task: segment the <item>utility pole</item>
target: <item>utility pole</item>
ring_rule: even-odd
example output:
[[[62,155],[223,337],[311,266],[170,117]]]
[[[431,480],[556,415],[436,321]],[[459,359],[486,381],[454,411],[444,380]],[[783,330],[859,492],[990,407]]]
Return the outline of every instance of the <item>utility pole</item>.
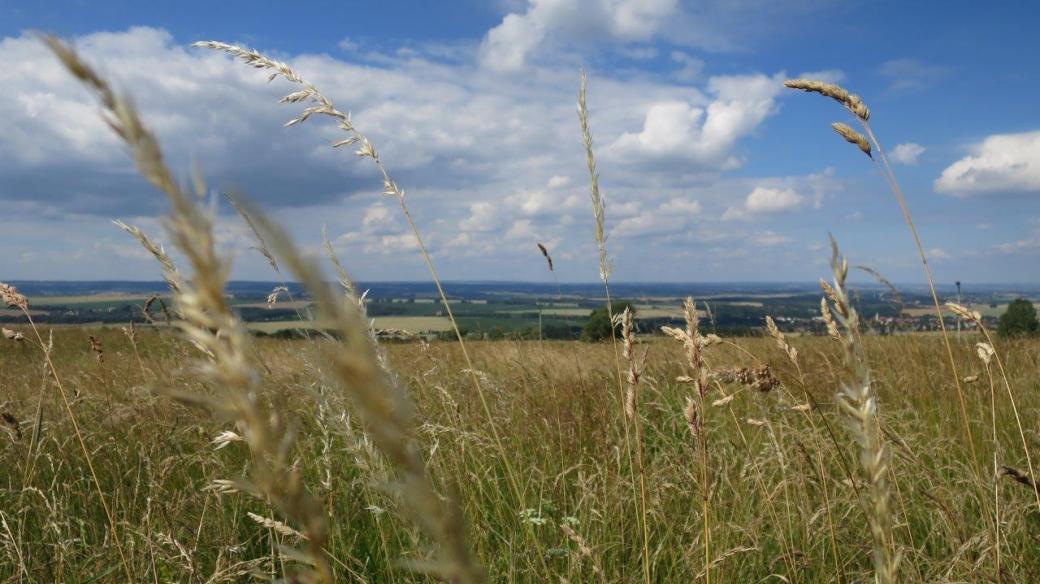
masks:
[[[960,306],[962,302],[961,297],[961,282],[956,280],[957,298],[957,302]],[[961,319],[956,317],[957,327],[957,340],[960,341],[961,331]]]

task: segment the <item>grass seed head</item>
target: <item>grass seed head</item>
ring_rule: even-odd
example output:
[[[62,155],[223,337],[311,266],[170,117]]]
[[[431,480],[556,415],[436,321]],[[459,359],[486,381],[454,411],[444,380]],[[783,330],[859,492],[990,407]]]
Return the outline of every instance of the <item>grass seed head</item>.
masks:
[[[864,136],[846,124],[837,122],[831,124],[833,129],[848,142],[855,145],[870,158],[873,158],[870,144]]]
[[[9,307],[13,307],[28,311],[29,305],[28,298],[19,292],[14,286],[0,282],[0,299]]]
[[[817,93],[833,99],[841,103],[850,111],[864,122],[868,121],[870,117],[870,111],[859,96],[851,93],[845,89],[837,85],[818,80],[804,79],[792,79],[784,82],[786,87],[813,93]]]

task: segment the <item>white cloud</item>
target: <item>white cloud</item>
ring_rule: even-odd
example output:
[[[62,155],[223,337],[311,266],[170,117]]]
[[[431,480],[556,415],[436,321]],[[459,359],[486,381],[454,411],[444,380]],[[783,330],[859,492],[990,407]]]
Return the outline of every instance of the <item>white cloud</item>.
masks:
[[[915,143],[910,142],[899,144],[894,147],[891,153],[891,158],[896,162],[901,164],[914,166],[918,164],[919,158],[926,150],[924,147]]]
[[[759,246],[768,247],[776,247],[785,246],[790,242],[790,238],[772,231],[763,231],[752,236],[752,241]]]
[[[698,201],[690,199],[676,197],[667,201],[660,206],[660,210],[665,213],[689,217],[693,217],[699,215],[701,211],[701,206]]]
[[[673,51],[670,59],[681,67],[673,74],[678,79],[684,81],[693,81],[700,78],[705,67],[705,62],[700,59],[681,51]]]
[[[1040,250],[1040,237],[1030,237],[1032,238],[1023,239],[1012,242],[1003,243],[993,246],[999,253],[1010,254],[1031,253]]]
[[[951,259],[951,255],[948,251],[943,248],[936,247],[928,250],[927,253],[927,257],[935,261],[945,261]]]
[[[494,205],[490,202],[483,201],[470,204],[470,216],[459,222],[459,228],[463,231],[489,231],[495,228],[498,224],[498,214]]]
[[[756,187],[748,196],[745,202],[745,209],[751,213],[773,213],[791,210],[804,204],[805,198],[791,189],[777,189],[762,187]]]
[[[673,197],[654,208],[633,213],[619,221],[610,233],[619,237],[664,236],[688,230],[691,224],[701,214],[701,206],[698,201],[680,197]]]
[[[770,115],[776,111],[775,99],[782,87],[779,76],[752,75],[740,76],[712,77],[708,83],[709,92],[716,97],[706,105],[675,100],[653,103],[646,109],[642,130],[638,132],[626,132],[610,145],[606,153],[610,160],[638,164],[654,162],[693,164],[706,168],[712,167],[716,170],[729,169],[740,165],[741,161],[732,152],[737,140],[750,134]]]
[[[1040,131],[1013,134],[999,134],[990,136],[971,148],[972,154],[957,161],[946,168],[935,182],[935,190],[957,196],[966,196],[991,193],[1040,192]]]
[[[547,186],[550,189],[556,189],[565,187],[569,185],[571,181],[570,176],[560,175],[553,175],[549,180]]]
[[[535,227],[530,219],[517,219],[506,232],[506,238],[512,240],[529,240],[533,242],[540,239],[544,239],[539,236]]]
[[[741,207],[729,207],[723,215],[723,220],[746,220],[755,215],[778,213],[792,210],[802,206],[806,202],[806,198],[790,188],[774,188],[758,186],[747,196]]]
[[[364,216],[362,222],[363,227],[367,230],[374,232],[383,231],[395,227],[396,223],[390,209],[384,205],[373,205],[367,208]]]
[[[845,79],[845,73],[839,69],[825,69],[827,70],[809,71],[800,73],[797,77],[799,78],[814,79],[835,84],[839,83]]]
[[[411,211],[445,278],[540,277],[544,266],[531,260],[530,239],[551,243],[557,258],[578,258],[562,268],[561,279],[596,280],[594,254],[585,162],[574,112],[575,69],[568,63],[539,62],[521,82],[487,74],[475,48],[426,48],[417,44],[405,51],[363,55],[379,66],[362,65],[333,56],[340,53],[279,55],[336,101],[370,137],[407,195]],[[273,213],[305,250],[318,249],[321,227],[326,224],[344,263],[361,279],[406,279],[426,276],[412,236],[394,203],[380,196],[381,179],[368,162],[329,147],[341,134],[320,118],[287,130],[281,125],[299,110],[276,102],[293,88],[222,56],[182,46],[163,30],[139,28],[121,32],[90,34],[73,40],[85,57],[129,91],[160,138],[172,168],[185,174],[195,158],[216,190],[231,186]],[[729,200],[742,200],[755,186],[793,190],[808,201],[820,193],[811,177],[727,177],[723,171],[743,162],[740,146],[776,110],[781,78],[763,75],[729,76],[679,84],[664,70],[659,75],[613,70],[594,77],[590,97],[607,213],[620,269],[638,277],[655,268],[637,260],[647,254],[672,259],[696,241],[740,244],[732,225],[714,228],[700,218],[720,212]],[[132,162],[99,119],[95,101],[71,79],[33,37],[0,38],[0,60],[18,65],[0,69],[0,118],[6,121],[0,140],[0,192],[5,252],[0,258],[0,272],[9,277],[48,278],[43,260],[22,262],[17,258],[46,258],[66,277],[122,277],[158,271],[140,253],[125,261],[124,236],[110,227],[110,217],[131,217],[161,236],[156,220],[166,202],[132,171]],[[260,280],[271,274],[237,220],[221,214],[217,221],[237,223],[219,232],[235,257],[234,276]],[[111,237],[112,253],[75,254]],[[681,128],[670,128],[675,112],[654,112],[660,104],[677,104]]]
[[[625,41],[645,41],[652,38],[678,9],[678,0],[529,0],[525,12],[507,14],[501,23],[488,32],[481,47],[481,61],[488,68],[499,71],[515,71],[524,68],[528,56],[548,38],[569,38],[573,39],[601,37]]]

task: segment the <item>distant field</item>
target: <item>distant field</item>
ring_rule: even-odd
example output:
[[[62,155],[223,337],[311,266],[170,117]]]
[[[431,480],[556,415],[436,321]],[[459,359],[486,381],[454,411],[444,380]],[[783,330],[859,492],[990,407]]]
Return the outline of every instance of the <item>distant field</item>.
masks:
[[[387,316],[374,318],[376,329],[399,329],[412,332],[441,331],[451,330],[451,324],[449,319],[445,317],[415,316]]]
[[[983,316],[999,317],[1006,311],[1008,304],[1004,303],[992,308],[989,304],[976,304],[970,306],[971,310],[980,312]],[[913,307],[904,309],[904,313],[914,317],[925,316],[934,314],[934,306],[924,306],[922,307]],[[943,310],[948,316],[953,313]]]
[[[425,316],[388,316],[374,318],[376,329],[398,329],[413,332],[437,332],[451,330],[450,320],[445,317]],[[289,320],[285,321],[263,322],[248,323],[248,327],[252,330],[269,334],[276,333],[280,331],[294,329],[314,329],[322,327],[313,321]]]
[[[67,296],[39,296],[30,298],[31,305],[36,306],[71,305],[80,304],[144,303],[153,295],[123,294],[113,293],[111,294],[71,295]]]
[[[287,321],[253,322],[247,325],[250,330],[270,334],[276,333],[283,330],[300,329],[312,330],[320,327],[313,321],[289,320]]]
[[[0,308],[0,317],[20,317],[24,314],[20,309],[8,308]],[[47,314],[47,311],[33,310],[29,313],[34,316]]]
[[[312,302],[308,300],[296,300],[294,301],[279,301],[270,306],[265,302],[244,302],[234,305],[243,308],[258,308],[269,309],[302,310],[312,305]]]
[[[591,310],[586,308],[544,308],[540,311],[543,316],[577,316],[586,317],[590,314]],[[535,308],[529,309],[513,309],[500,311],[501,314],[511,314],[537,317],[539,311]]]

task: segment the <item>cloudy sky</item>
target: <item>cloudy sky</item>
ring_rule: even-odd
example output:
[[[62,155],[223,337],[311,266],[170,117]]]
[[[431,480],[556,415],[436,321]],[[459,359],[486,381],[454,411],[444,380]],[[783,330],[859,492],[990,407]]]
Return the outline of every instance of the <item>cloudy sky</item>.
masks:
[[[326,225],[344,259],[362,280],[422,279],[427,275],[396,205],[381,195],[381,183],[370,163],[328,146],[341,136],[321,119],[284,129],[297,110],[277,102],[292,86],[189,44],[207,38],[242,43],[287,61],[332,98],[370,138],[403,188],[446,280],[547,280],[535,242],[550,246],[562,281],[595,281],[597,272],[587,174],[575,106],[580,68],[592,77],[589,100],[617,281],[806,281],[825,274],[826,234],[833,231],[852,258],[904,283],[922,281],[914,249],[895,201],[872,162],[829,130],[831,121],[851,121],[836,103],[783,89],[785,77],[811,75],[841,83],[861,95],[873,110],[873,127],[894,161],[940,281],[1040,283],[1040,114],[1036,108],[1039,5],[1025,1],[912,3],[883,0],[477,0],[283,3],[282,8],[236,1],[140,4],[136,2],[0,2],[0,247],[0,279],[157,279],[158,269],[109,220],[122,219],[160,235],[164,200],[136,176],[125,152],[97,116],[97,108],[34,38],[32,30],[62,34],[134,98],[185,178],[197,160],[214,191],[244,191],[314,250]],[[271,279],[240,221],[221,208],[219,234],[241,279]]]

